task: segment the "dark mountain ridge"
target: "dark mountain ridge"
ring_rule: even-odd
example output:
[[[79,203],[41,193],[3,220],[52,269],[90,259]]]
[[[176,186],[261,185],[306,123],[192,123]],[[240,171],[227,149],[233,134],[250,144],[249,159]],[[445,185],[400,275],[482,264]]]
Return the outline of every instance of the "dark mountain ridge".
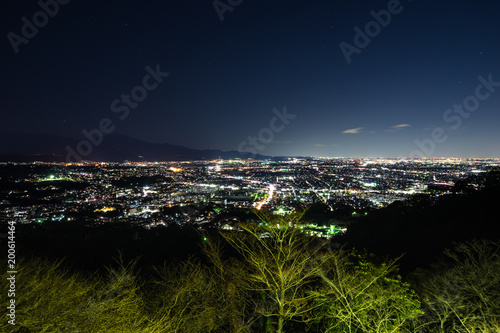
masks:
[[[253,156],[249,153],[243,153],[236,151],[225,151],[213,149],[199,150],[166,143],[152,143],[115,133],[104,136],[100,142],[96,140],[97,145],[92,143],[87,138],[77,139],[48,134],[24,133],[0,133],[0,161],[35,161],[72,162],[83,160],[110,162],[135,161],[173,161],[202,160],[247,158],[264,159],[270,158],[261,154]],[[277,157],[272,159],[281,159]]]
[[[500,240],[500,225],[498,217],[498,210],[500,199],[500,171],[494,170],[476,177],[484,177],[482,188],[478,190],[471,190],[463,186],[462,181],[456,183],[451,194],[439,195],[417,195],[404,202],[395,202],[387,207],[375,211],[351,224],[342,240],[347,243],[348,247],[363,248],[382,257],[386,256],[394,258],[404,254],[400,262],[403,271],[410,271],[417,267],[423,267],[435,261],[444,249],[453,247],[453,242],[463,242],[475,239],[487,239],[495,241]]]

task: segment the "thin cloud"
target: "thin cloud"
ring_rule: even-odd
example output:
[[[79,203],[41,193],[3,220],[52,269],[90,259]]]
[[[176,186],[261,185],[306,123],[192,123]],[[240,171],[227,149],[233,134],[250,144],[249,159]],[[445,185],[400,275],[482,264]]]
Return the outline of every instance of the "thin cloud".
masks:
[[[385,130],[385,132],[391,132],[398,131],[402,129],[407,127],[411,127],[411,125],[409,124],[401,124],[393,126],[389,129]]]
[[[401,124],[393,126],[390,128],[397,129],[407,127],[411,127],[411,125],[409,124]]]
[[[323,147],[326,145],[324,144],[314,144],[314,146],[319,147]]]
[[[360,131],[364,128],[362,127],[357,127],[359,128],[349,129],[344,131],[341,133],[348,134],[356,134],[360,133]]]

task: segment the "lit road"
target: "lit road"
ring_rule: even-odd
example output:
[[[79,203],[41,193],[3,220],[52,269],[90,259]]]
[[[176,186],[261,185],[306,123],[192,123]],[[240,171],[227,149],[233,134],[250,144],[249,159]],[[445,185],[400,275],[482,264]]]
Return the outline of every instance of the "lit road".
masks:
[[[274,194],[275,188],[276,187],[272,184],[269,185],[269,190],[267,198],[264,199],[259,202],[256,207],[257,210],[260,210],[263,205],[272,200]]]

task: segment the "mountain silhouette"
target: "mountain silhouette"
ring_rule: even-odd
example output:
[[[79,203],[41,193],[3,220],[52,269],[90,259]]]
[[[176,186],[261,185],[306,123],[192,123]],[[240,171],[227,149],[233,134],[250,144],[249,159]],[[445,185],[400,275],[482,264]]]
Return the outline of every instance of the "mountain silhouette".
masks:
[[[269,156],[259,155],[252,156],[248,153],[241,153],[237,151],[225,151],[213,149],[202,150],[189,148],[182,146],[165,143],[151,143],[120,134],[115,133],[104,136],[99,144],[93,145],[86,138],[78,139],[48,134],[26,133],[0,133],[0,161],[36,161],[73,162],[81,159],[85,160],[109,162],[136,161],[183,161],[196,160],[233,159],[239,158],[244,159],[251,157],[255,159],[267,159]],[[84,140],[88,142],[82,144]]]

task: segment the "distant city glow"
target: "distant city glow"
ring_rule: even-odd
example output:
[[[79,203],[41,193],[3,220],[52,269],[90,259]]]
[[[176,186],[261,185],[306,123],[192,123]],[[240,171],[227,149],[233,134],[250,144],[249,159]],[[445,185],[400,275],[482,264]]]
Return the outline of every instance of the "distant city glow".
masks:
[[[478,189],[484,187],[484,173],[500,167],[500,159],[474,159],[442,158],[417,159],[305,158],[274,160],[230,160],[104,163],[84,162],[77,164],[35,162],[29,163],[0,162],[0,167],[25,169],[26,173],[12,180],[12,189],[5,191],[1,201],[3,218],[18,223],[43,223],[49,221],[60,223],[79,220],[89,224],[113,222],[128,223],[149,229],[172,224],[219,228],[223,230],[239,230],[237,218],[251,216],[251,210],[266,210],[282,217],[308,207],[318,207],[321,223],[309,223],[299,225],[303,233],[316,237],[331,237],[348,229],[351,221],[369,215],[371,210],[409,199],[416,194],[437,198],[455,190],[456,181],[468,180],[463,188]],[[30,205],[31,197],[39,201],[41,205]]]

